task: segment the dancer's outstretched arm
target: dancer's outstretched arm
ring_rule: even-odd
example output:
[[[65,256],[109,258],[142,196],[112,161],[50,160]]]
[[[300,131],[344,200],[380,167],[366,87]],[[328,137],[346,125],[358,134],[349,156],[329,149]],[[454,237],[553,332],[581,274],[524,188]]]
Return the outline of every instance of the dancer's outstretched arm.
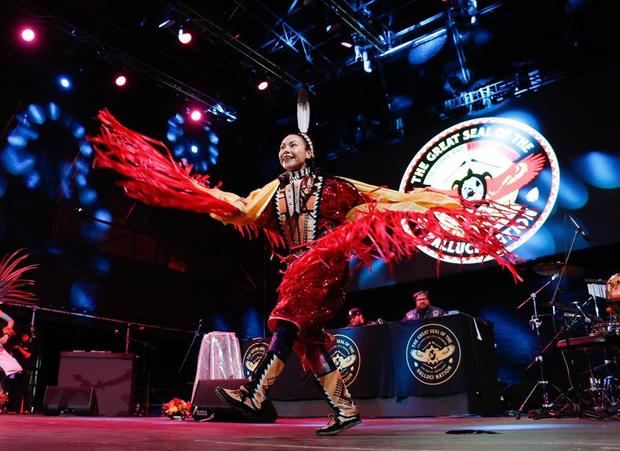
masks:
[[[150,205],[194,211],[200,213],[207,213],[221,222],[238,226],[252,225],[260,215],[277,189],[278,181],[276,180],[253,192],[245,198],[209,185],[208,176],[192,174],[192,166],[182,164],[174,160],[170,152],[164,144],[125,127],[105,109],[97,115],[101,123],[100,134],[90,138],[96,153],[94,166],[112,169],[124,178],[117,183],[124,188],[128,196]]]

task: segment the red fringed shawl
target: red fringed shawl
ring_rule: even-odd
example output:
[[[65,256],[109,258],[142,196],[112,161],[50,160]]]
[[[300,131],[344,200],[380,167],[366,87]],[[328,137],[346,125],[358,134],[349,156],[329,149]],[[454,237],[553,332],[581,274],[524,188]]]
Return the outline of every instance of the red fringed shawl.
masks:
[[[363,264],[370,264],[375,258],[390,263],[419,252],[418,246],[424,246],[437,239],[471,243],[483,258],[491,257],[512,273],[515,280],[521,280],[514,267],[515,257],[505,249],[498,236],[497,223],[504,227],[515,222],[524,213],[516,207],[490,203],[485,201],[470,202],[431,190],[416,190],[406,194],[348,179],[370,202],[350,210],[347,220],[321,238],[311,243],[302,255],[288,257],[289,265],[280,287],[281,293],[293,288],[296,281],[309,272],[314,265],[325,264],[336,255],[357,258]],[[209,185],[208,177],[191,174],[192,166],[176,162],[164,144],[135,132],[123,126],[108,111],[104,110],[97,115],[102,124],[100,134],[90,139],[96,152],[95,166],[111,169],[124,177],[119,183],[130,197],[151,205],[176,208],[209,214],[220,221],[245,229],[253,229],[258,218],[272,199],[279,186],[278,180],[273,181],[244,198]],[[275,246],[282,246],[283,238],[272,230],[264,230],[267,237]],[[403,226],[404,222],[412,225],[408,233]]]

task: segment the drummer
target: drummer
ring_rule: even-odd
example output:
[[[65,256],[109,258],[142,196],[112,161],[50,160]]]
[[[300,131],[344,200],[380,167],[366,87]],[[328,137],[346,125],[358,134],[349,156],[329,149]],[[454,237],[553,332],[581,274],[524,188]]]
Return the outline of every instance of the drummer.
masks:
[[[606,310],[608,314],[615,316],[620,316],[620,273],[616,273],[607,281],[606,286],[606,295],[607,299],[610,303]]]

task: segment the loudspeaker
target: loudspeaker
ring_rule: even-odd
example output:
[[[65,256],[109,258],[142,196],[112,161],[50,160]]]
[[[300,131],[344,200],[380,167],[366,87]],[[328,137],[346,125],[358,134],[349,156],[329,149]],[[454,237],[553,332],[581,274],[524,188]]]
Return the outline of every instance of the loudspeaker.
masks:
[[[43,403],[43,410],[46,415],[54,415],[67,414],[89,416],[98,416],[97,402],[94,387],[69,387],[47,386],[45,392]]]
[[[245,422],[266,423],[274,423],[278,416],[275,408],[269,399],[263,403],[262,415],[251,418],[220,400],[215,393],[215,388],[219,386],[229,389],[237,389],[242,385],[247,383],[247,379],[217,379],[213,380],[199,380],[196,389],[192,402],[192,412],[194,419],[201,421]]]
[[[128,416],[132,412],[134,369],[135,358],[133,354],[102,352],[61,352],[57,386],[65,387],[85,387],[94,386],[96,390],[99,414],[103,416]]]

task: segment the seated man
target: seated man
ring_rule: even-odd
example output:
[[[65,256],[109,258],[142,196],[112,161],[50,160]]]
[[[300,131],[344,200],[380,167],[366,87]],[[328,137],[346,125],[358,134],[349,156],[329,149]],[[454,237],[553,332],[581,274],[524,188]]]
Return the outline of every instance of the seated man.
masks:
[[[381,317],[374,321],[366,321],[363,312],[358,308],[351,308],[348,313],[348,317],[349,321],[347,327],[363,326],[370,325],[384,324],[384,321]]]
[[[415,292],[412,296],[416,307],[405,314],[403,320],[411,320],[444,316],[447,312],[437,307],[433,307],[430,301],[428,292],[424,290]]]

